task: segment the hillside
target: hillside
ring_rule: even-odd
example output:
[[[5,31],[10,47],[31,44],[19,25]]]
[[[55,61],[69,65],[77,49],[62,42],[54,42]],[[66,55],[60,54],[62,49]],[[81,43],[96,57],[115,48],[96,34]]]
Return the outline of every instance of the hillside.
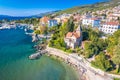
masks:
[[[18,20],[24,19],[28,18],[26,19],[33,18],[41,18],[43,16],[50,15],[55,13],[59,11],[58,10],[56,11],[52,11],[38,14],[29,16],[14,16],[4,15],[0,15],[0,20],[6,19],[9,20]]]
[[[110,0],[112,1],[101,2],[94,4],[87,5],[79,6],[78,6],[64,10],[57,12],[56,15],[59,15],[65,13],[72,13],[76,12],[80,13],[84,13],[88,11],[92,11],[101,10],[108,8],[114,7],[118,5],[120,5],[120,0]]]

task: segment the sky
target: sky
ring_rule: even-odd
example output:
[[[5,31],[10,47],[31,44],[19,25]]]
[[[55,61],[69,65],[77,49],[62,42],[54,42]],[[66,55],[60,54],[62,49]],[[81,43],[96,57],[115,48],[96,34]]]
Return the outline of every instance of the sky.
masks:
[[[90,4],[102,1],[105,1],[103,0],[0,0],[0,15],[4,15],[19,16],[26,16],[35,15],[41,13],[52,11],[59,10],[61,10],[69,8],[76,6],[84,5],[86,4]]]

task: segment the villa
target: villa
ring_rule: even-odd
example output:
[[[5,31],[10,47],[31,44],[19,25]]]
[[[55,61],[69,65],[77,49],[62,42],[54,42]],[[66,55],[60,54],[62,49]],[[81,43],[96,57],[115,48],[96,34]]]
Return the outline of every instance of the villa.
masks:
[[[65,19],[65,18],[69,19],[72,15],[73,14],[63,14],[59,17],[61,17],[61,19]]]
[[[109,22],[102,24],[103,25],[99,28],[100,30],[101,31],[107,34],[112,34],[119,29],[120,29],[120,24],[117,22]]]
[[[57,20],[53,19],[49,19],[51,20],[48,20],[48,27],[52,27],[57,25],[58,24]]]
[[[110,14],[112,15],[107,16],[108,21],[118,20],[119,17],[116,15]]]
[[[45,16],[46,17],[44,17],[40,19],[40,24],[42,25],[46,25],[48,22],[49,18]]]
[[[58,16],[53,19],[57,20],[58,23],[61,23],[61,18],[62,17]]]
[[[56,20],[57,20],[58,23],[62,23],[62,24],[66,22],[67,22],[67,20],[73,15],[71,14],[63,14],[61,15],[60,15],[54,18]]]
[[[81,27],[79,25],[78,28],[74,31],[73,32],[69,32],[67,33],[65,38],[64,39],[65,42],[68,48],[70,48],[74,49],[76,47],[81,45],[82,39],[82,34]]]
[[[85,18],[82,20],[82,24],[85,25],[95,27],[100,27],[100,19],[98,18]]]

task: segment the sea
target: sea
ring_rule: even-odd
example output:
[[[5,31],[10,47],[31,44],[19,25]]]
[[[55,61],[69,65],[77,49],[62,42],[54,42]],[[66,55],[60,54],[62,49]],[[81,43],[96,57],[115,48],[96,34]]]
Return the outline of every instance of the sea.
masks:
[[[36,44],[32,42],[32,40],[31,36],[25,34],[25,31],[22,29],[18,28],[16,29],[8,29],[0,30],[0,80],[78,80],[78,76],[79,77],[76,71],[70,66],[66,64],[65,63],[53,58],[43,55],[40,59],[34,60],[29,60],[28,56],[36,52],[36,50],[33,46]]]

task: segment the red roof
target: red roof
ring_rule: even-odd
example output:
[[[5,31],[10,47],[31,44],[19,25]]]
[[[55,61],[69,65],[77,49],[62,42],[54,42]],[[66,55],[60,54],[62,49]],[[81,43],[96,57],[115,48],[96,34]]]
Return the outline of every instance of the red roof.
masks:
[[[66,36],[67,37],[72,37],[73,32],[72,34],[72,32],[68,32]]]
[[[75,38],[79,38],[80,36],[75,32],[74,31],[73,36],[75,36]]]
[[[42,18],[41,17],[41,21],[45,22],[46,24],[48,22],[49,18],[45,16]]]
[[[119,22],[108,22],[104,24],[111,25],[120,25]]]
[[[99,18],[91,18],[91,20],[99,20]]]
[[[79,38],[80,36],[75,32],[68,32],[66,35],[66,37],[70,37],[74,36],[75,38]]]

